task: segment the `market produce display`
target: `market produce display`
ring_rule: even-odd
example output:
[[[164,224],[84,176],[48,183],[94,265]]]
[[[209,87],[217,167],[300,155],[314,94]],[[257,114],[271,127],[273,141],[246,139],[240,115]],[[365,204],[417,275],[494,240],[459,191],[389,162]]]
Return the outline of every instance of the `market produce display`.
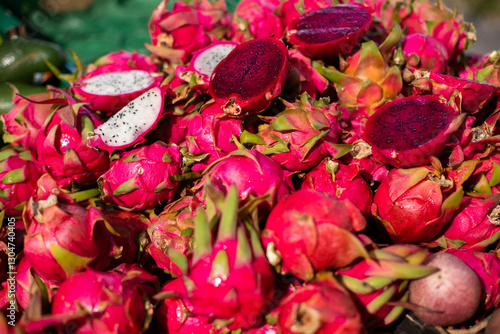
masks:
[[[75,67],[73,74],[51,59],[37,60],[65,85],[46,85],[40,93],[22,94],[13,82],[12,107],[1,115],[4,147],[0,150],[0,209],[3,222],[0,232],[0,333],[57,333],[308,334],[404,333],[403,324],[411,322],[438,333],[496,331],[500,298],[500,129],[500,50],[478,55],[467,51],[476,39],[474,28],[460,13],[428,0],[242,0],[231,13],[223,0],[195,0],[171,4],[164,0],[152,11],[148,26],[151,39],[144,42],[149,54],[118,50],[84,65],[72,51]]]

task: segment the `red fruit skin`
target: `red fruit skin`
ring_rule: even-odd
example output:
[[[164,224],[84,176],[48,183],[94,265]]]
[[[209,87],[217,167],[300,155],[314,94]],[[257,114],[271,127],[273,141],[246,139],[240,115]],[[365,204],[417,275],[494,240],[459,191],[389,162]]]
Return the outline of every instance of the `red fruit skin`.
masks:
[[[109,170],[101,176],[98,180],[99,185],[104,201],[110,203],[114,204],[128,211],[135,211],[147,209],[151,209],[163,202],[172,200],[178,187],[180,182],[172,180],[171,176],[181,174],[181,154],[177,145],[166,145],[158,142],[150,145],[141,147],[131,151],[127,152],[118,160],[113,161]],[[124,190],[122,185],[126,182],[131,182]],[[115,193],[120,186],[122,186],[119,193]],[[169,157],[164,161],[164,157]]]
[[[358,311],[354,303],[348,293],[334,283],[326,281],[321,281],[316,283],[311,283],[300,287],[285,298],[279,306],[280,310],[277,323],[278,333],[285,334],[305,333],[326,334],[348,334],[365,333],[365,329]]]
[[[304,177],[302,182],[299,187],[313,189],[324,192],[341,200],[347,199],[359,209],[366,217],[370,216],[370,210],[373,199],[372,189],[360,174],[359,166],[354,164],[347,165],[336,162],[333,160],[326,159],[307,173]],[[335,162],[338,169],[333,174],[326,166]]]
[[[319,1],[315,0],[305,0],[302,2],[300,2],[301,6],[298,6],[299,2],[298,0],[291,0],[289,1],[281,2],[280,6],[277,8],[278,14],[282,21],[284,26],[287,27],[296,19],[300,17],[304,14],[312,11],[318,9],[327,7],[333,5],[333,0],[323,0]],[[303,10],[301,11],[302,7],[303,5]]]
[[[308,12],[292,21],[287,29],[288,33],[288,41],[295,46],[302,54],[315,58],[329,58],[339,54],[346,54],[352,51],[355,46],[360,42],[370,28],[372,23],[372,18],[371,14],[363,5],[357,4],[340,4]],[[318,37],[322,34],[318,33],[321,32],[325,35],[331,35],[328,39]],[[311,33],[314,29],[319,30],[319,32]]]
[[[284,36],[285,29],[279,17],[275,15],[276,10],[280,4],[280,0],[244,0],[239,2],[234,11],[232,27],[233,35],[232,40],[240,43],[255,38],[260,38],[272,36],[280,39]]]
[[[289,73],[290,67],[286,45],[282,41],[274,37],[265,37],[251,40],[239,45],[220,62],[215,69],[210,80],[209,92],[212,97],[223,109],[231,117],[241,118],[250,114],[259,113],[269,107],[273,99],[281,93]],[[256,58],[260,59],[261,66],[266,66],[265,70],[253,64]],[[248,68],[253,69],[248,72]],[[260,84],[256,85],[257,80]]]
[[[423,278],[411,281],[409,285],[409,302],[418,306],[414,311],[419,319],[430,325],[437,326],[449,326],[459,324],[468,320],[474,315],[482,301],[482,292],[480,280],[474,271],[464,262],[457,257],[451,254],[440,252],[429,256],[424,262],[424,264],[439,268],[439,271]]]
[[[409,34],[403,37],[401,44],[404,53],[407,59],[407,65],[411,67],[438,73],[447,73],[447,67],[448,53],[445,47],[436,39],[428,35],[417,33]]]
[[[265,228],[262,233],[263,244],[268,251],[268,260],[270,251],[274,246],[281,256],[281,270],[285,273],[290,273],[304,280],[311,280],[317,270],[340,268],[348,265],[359,257],[364,256],[364,249],[359,240],[353,233],[361,231],[366,227],[366,220],[360,211],[348,200],[341,201],[336,198],[321,192],[310,189],[300,189],[282,200],[272,210],[267,220]]]

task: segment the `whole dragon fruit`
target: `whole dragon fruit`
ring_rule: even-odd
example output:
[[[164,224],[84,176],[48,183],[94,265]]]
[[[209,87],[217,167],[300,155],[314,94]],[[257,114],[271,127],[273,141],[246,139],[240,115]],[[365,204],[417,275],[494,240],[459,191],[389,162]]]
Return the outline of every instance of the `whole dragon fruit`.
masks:
[[[12,146],[8,145],[3,147],[0,151],[0,164],[1,168],[0,177],[0,211],[4,211],[5,214],[11,216],[20,216],[26,203],[30,198],[37,185],[37,181],[42,174],[42,167],[32,161],[30,152],[26,150],[21,146]]]
[[[271,36],[281,39],[285,33],[285,29],[280,18],[276,15],[277,9],[280,5],[280,0],[244,0],[239,2],[234,11],[232,26],[232,40],[240,42],[248,41],[253,38],[263,38]]]
[[[401,43],[402,49],[405,55],[407,66],[414,68],[440,73],[447,73],[448,71],[447,63],[448,59],[448,53],[443,44],[431,36],[419,33],[407,34],[402,38]]]
[[[275,37],[253,39],[239,45],[232,51],[218,64],[213,73],[210,81],[209,92],[217,104],[221,105],[225,113],[231,116],[241,118],[249,114],[258,113],[269,107],[273,99],[281,93],[289,73],[289,64],[286,46],[283,42]]]
[[[284,299],[280,305],[277,325],[278,329],[278,333],[286,334],[303,333],[326,334],[357,334],[365,333],[365,327],[361,319],[361,315],[349,294],[340,284],[330,277],[324,277],[298,288]]]
[[[266,248],[266,254],[270,263],[279,268],[281,273],[290,273],[303,280],[311,280],[318,271],[325,269],[336,269],[344,267],[352,263],[355,259],[368,256],[362,240],[355,233],[363,230],[366,226],[366,220],[360,211],[348,200],[340,200],[325,193],[310,189],[300,189],[285,198],[276,205],[269,215],[262,236],[263,243]]]
[[[306,188],[324,192],[341,200],[348,199],[368,218],[370,215],[370,210],[373,199],[372,189],[361,175],[359,166],[355,164],[347,165],[343,164],[336,160],[327,158],[305,174],[300,184],[300,188]]]
[[[173,179],[173,177],[182,173],[181,168],[182,158],[178,145],[167,145],[159,141],[148,146],[143,146],[125,153],[119,159],[112,162],[111,166],[98,180],[99,188],[104,201],[118,206],[126,210],[133,211],[152,209],[162,203],[173,199],[180,182]]]
[[[247,329],[263,323],[263,316],[267,313],[267,309],[273,298],[274,284],[274,277],[272,269],[267,261],[258,236],[252,227],[246,231],[238,216],[239,201],[237,189],[234,185],[229,191],[224,202],[217,235],[213,244],[205,210],[199,210],[196,216],[194,253],[187,274],[183,276],[184,285],[187,292],[183,297],[187,299],[191,305],[191,314],[207,316],[210,321],[220,321],[232,330],[239,329]]]

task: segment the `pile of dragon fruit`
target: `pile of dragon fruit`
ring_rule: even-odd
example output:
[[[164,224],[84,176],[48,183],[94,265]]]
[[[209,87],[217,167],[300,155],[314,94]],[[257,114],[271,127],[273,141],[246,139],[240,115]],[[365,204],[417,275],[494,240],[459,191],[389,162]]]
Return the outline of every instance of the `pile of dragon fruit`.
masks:
[[[500,128],[500,55],[497,50],[484,55],[466,51],[476,40],[474,28],[459,12],[428,0],[369,0],[365,1],[303,0],[242,0],[231,13],[223,0],[197,0],[172,4],[164,0],[153,10],[148,26],[152,40],[144,42],[149,54],[119,51],[104,55],[92,64],[81,64],[74,53],[75,72],[53,71],[67,86],[48,86],[45,93],[14,97],[14,108],[2,117],[5,145],[1,150],[0,210],[3,218],[0,259],[1,331],[21,333],[174,333],[290,334],[391,333],[406,318],[444,330],[473,329],[499,333],[497,309],[500,299]]]

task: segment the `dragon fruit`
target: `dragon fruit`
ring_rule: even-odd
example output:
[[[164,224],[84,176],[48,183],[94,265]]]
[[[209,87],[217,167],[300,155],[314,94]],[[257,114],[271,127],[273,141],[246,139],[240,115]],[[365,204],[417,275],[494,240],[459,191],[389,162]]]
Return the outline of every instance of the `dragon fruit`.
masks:
[[[49,174],[64,188],[69,188],[72,183],[83,185],[92,185],[109,167],[110,162],[108,153],[88,146],[89,141],[88,134],[102,124],[102,120],[88,109],[67,98],[67,104],[62,107],[49,116],[45,125],[36,138],[36,161],[45,167]],[[59,102],[56,98],[54,105]],[[43,103],[53,102],[49,100]]]
[[[288,42],[295,46],[297,49],[305,55],[316,58],[329,58],[339,54],[346,54],[352,51],[366,34],[370,28],[372,23],[372,15],[364,6],[357,4],[341,4],[319,9],[308,12],[291,22],[287,29]]]
[[[289,64],[286,46],[282,41],[274,37],[265,37],[251,40],[239,45],[220,62],[215,69],[210,80],[209,93],[216,102],[223,107],[224,112],[231,116],[240,118],[249,114],[259,113],[268,107],[274,98],[278,96],[281,92],[289,73]]]
[[[209,165],[216,160],[223,157],[229,153],[239,148],[234,141],[232,136],[239,138],[244,129],[242,120],[229,117],[217,103],[209,102],[202,107],[199,114],[189,116],[189,123],[187,127],[186,138],[186,144],[189,153],[196,156],[200,156],[200,162],[195,162],[191,170],[201,172]]]
[[[239,201],[237,190],[234,185],[229,190],[224,203],[219,225],[217,236],[213,244],[205,211],[199,209],[196,216],[195,233],[195,244],[193,256],[188,273],[182,277],[187,293],[184,297],[191,303],[191,314],[208,316],[210,321],[219,321],[230,329],[247,329],[262,324],[264,315],[273,297],[274,278],[272,269],[266,259],[256,231],[251,227],[246,232],[238,216]]]
[[[158,65],[154,63],[147,57],[139,54],[122,51],[106,55],[100,58],[94,63],[89,65],[85,74],[82,76],[70,81],[72,91],[75,97],[82,102],[86,103],[88,108],[94,111],[99,111],[107,115],[110,115],[120,110],[126,105],[149,89],[159,84],[163,77],[159,71]]]
[[[243,0],[238,3],[234,11],[232,29],[233,27],[233,33],[232,40],[240,42],[248,41],[253,38],[263,38],[273,36],[280,39],[284,36],[285,29],[279,17],[275,14],[280,3],[280,0]]]
[[[179,175],[182,173],[181,169],[182,159],[181,154],[177,145],[167,145],[159,141],[148,146],[144,146],[125,153],[119,159],[112,162],[111,167],[98,180],[99,188],[104,201],[118,206],[125,210],[134,211],[152,209],[162,203],[173,199],[180,182],[173,179],[173,175]]]
[[[496,252],[486,252],[462,249],[450,248],[445,251],[454,255],[471,267],[478,276],[482,284],[482,304],[479,308],[478,312],[482,317],[489,311],[497,308],[500,302],[500,280],[498,279],[500,276],[500,261]]]
[[[442,248],[447,248],[454,247],[462,249],[467,249],[483,251],[490,245],[496,243],[500,237],[500,194],[496,194],[483,199],[467,196],[463,198],[459,208],[446,226],[442,234],[437,241]]]
[[[355,259],[368,256],[362,240],[355,233],[363,230],[366,226],[366,220],[360,211],[348,200],[340,200],[325,193],[310,189],[300,189],[285,198],[276,205],[268,216],[265,228],[262,233],[262,238],[268,260],[273,265],[279,268],[281,273],[290,273],[303,280],[311,280],[316,272],[325,269],[336,269],[344,267],[352,263]]]
[[[177,66],[176,71],[178,77],[185,81],[189,82],[194,81],[196,84],[195,88],[207,90],[211,75],[220,61],[226,57],[238,44],[234,42],[224,41],[217,41],[203,48],[198,50],[192,54],[192,58],[188,66]]]
[[[298,288],[284,299],[278,308],[280,308],[277,325],[278,329],[278,333],[285,334],[303,333],[326,334],[334,334],[347,333],[358,334],[365,333],[365,328],[358,310],[349,294],[340,284],[330,277],[322,277],[316,281]]]
[[[100,272],[89,269],[70,278],[61,284],[52,302],[52,316],[59,316],[60,330],[71,327],[73,331],[77,329],[79,333],[100,332],[131,333],[139,333],[149,326],[153,306],[151,302],[152,295],[156,292],[158,281],[156,277],[137,267],[117,270],[112,272]],[[71,321],[66,324],[64,317],[68,317]],[[73,320],[75,314],[77,318]]]
[[[3,147],[0,151],[0,210],[10,216],[20,216],[27,201],[28,201],[37,185],[37,181],[42,174],[42,167],[32,161],[30,152],[25,150],[20,146],[9,146]]]
[[[331,0],[305,0],[300,2],[297,0],[291,0],[287,1],[282,1],[277,9],[278,15],[282,21],[284,27],[288,27],[294,20],[309,12],[319,9],[329,7],[335,3]]]
[[[367,120],[364,135],[366,142],[371,145],[372,152],[377,159],[397,167],[410,167],[428,164],[431,156],[439,154],[446,146],[448,139],[460,126],[466,117],[466,113],[460,113],[454,108],[443,103],[440,98],[432,95],[419,96],[415,95],[396,99],[383,105]]]
[[[173,6],[172,10],[167,10],[168,0],[163,0],[153,11],[149,21],[149,30],[151,38],[151,44],[146,43],[145,45],[148,50],[154,54],[170,63],[187,63],[194,52],[210,44],[214,40],[222,40],[225,36],[231,21],[231,16],[226,7],[225,1],[218,1],[197,0],[189,3],[181,2],[176,2]]]
[[[388,325],[399,319],[404,312],[404,308],[396,303],[400,301],[404,302],[408,300],[407,286],[410,280],[424,277],[438,270],[421,264],[428,254],[428,249],[413,245],[400,244],[388,246],[370,251],[370,257],[357,262],[347,268],[336,271],[335,276],[348,290],[359,309],[366,327],[370,329]]]
[[[466,60],[464,63],[463,68],[459,70],[458,75],[461,78],[480,82],[484,82],[498,86],[500,85],[500,74],[499,70],[500,60],[500,53],[495,50],[484,55],[475,53],[465,55]]]
[[[88,138],[88,145],[92,147],[97,147],[110,153],[117,150],[127,148],[145,141],[144,136],[155,127],[162,116],[164,112],[164,104],[166,96],[173,97],[173,92],[164,86],[152,88],[133,100],[102,124],[95,128],[92,135]]]
[[[300,87],[297,95],[301,95],[305,92],[313,98],[319,97],[320,95],[322,96],[329,87],[328,80],[321,75],[313,66],[312,60],[308,57],[301,54],[298,50],[294,49],[290,49],[288,52],[291,67],[298,71],[299,75]]]
[[[448,55],[446,48],[437,40],[431,36],[419,33],[412,33],[414,34],[409,34],[402,38],[401,45],[406,58],[407,66],[423,70],[440,73],[447,73],[448,71],[447,65]]]
[[[339,132],[338,114],[334,103],[329,104],[327,100],[321,99],[316,101],[310,100],[308,95],[304,93],[296,104],[284,102],[286,109],[274,117],[263,118],[268,121],[269,126],[265,127],[257,134],[253,134],[248,131],[243,132],[240,138],[242,143],[253,145],[254,149],[269,156],[284,168],[290,171],[304,171],[315,166],[325,158],[331,156],[337,158],[348,152],[350,146],[337,143]]]
[[[169,257],[169,249],[172,248],[186,256],[190,253],[192,249],[195,211],[199,204],[192,196],[186,196],[166,206],[160,214],[151,216],[152,224],[148,227],[147,232],[151,241],[147,249],[148,253],[152,256],[158,266],[167,271],[174,277],[182,275],[182,269],[177,266]]]
[[[416,70],[410,78],[411,78],[410,84],[414,93],[433,94],[447,99],[456,99],[456,105],[460,107],[461,111],[471,114],[477,114],[493,97],[497,90],[496,86],[485,83],[478,82],[433,72],[421,71]]]
[[[392,240],[398,243],[420,243],[433,241],[458,208],[463,197],[463,190],[461,186],[450,194],[446,191],[453,187],[453,182],[437,172],[433,167],[427,166],[408,168],[400,168],[392,169],[376,190],[372,206],[372,214],[383,226]]]
[[[108,266],[112,252],[112,240],[105,226],[103,217],[99,210],[94,207],[87,209],[79,205],[59,203],[56,195],[50,195],[47,200],[29,201],[27,205],[27,232],[24,245],[24,254],[37,274],[47,280],[59,283],[90,266],[100,270],[104,269]]]

